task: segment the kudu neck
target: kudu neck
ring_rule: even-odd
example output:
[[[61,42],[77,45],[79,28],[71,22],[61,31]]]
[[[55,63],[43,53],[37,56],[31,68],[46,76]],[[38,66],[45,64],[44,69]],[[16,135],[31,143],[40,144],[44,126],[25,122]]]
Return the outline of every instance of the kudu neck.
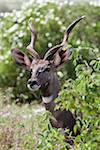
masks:
[[[56,73],[54,73],[51,78],[51,80],[48,86],[43,88],[41,91],[42,97],[43,102],[47,104],[48,104],[54,101],[55,97],[56,99],[60,90],[60,84],[57,76]]]

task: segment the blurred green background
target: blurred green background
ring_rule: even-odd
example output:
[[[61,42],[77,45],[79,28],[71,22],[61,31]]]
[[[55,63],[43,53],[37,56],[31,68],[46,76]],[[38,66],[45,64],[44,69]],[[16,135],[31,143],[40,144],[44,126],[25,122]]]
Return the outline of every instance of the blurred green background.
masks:
[[[8,12],[13,10],[14,9],[18,9],[16,10],[21,9],[22,4],[23,2],[27,2],[27,0],[16,0],[18,1],[14,0],[0,0],[0,12]]]

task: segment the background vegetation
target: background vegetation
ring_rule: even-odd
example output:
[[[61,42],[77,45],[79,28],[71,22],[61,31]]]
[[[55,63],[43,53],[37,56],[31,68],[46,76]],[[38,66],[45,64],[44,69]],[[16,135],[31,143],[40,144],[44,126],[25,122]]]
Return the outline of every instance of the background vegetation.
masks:
[[[28,22],[29,18],[33,18],[33,24],[34,28],[38,31],[38,39],[36,45],[36,49],[42,58],[47,49],[60,42],[63,37],[63,34],[67,27],[72,21],[80,16],[84,15],[87,17],[79,23],[72,33],[69,40],[69,45],[73,51],[70,59],[62,69],[63,70],[58,71],[58,75],[60,79],[63,86],[58,99],[55,101],[59,101],[59,105],[56,109],[60,108],[64,109],[68,109],[75,113],[77,117],[77,124],[74,130],[76,130],[79,126],[82,134],[78,136],[73,140],[75,144],[74,149],[90,150],[99,149],[99,143],[100,139],[99,134],[99,119],[100,107],[99,103],[100,97],[100,51],[99,53],[100,46],[99,42],[100,36],[99,32],[100,28],[99,16],[99,7],[87,4],[79,5],[71,5],[63,3],[46,2],[42,4],[37,4],[36,2],[30,3],[25,4],[20,11],[14,11],[10,13],[1,14],[0,19],[0,102],[2,106],[1,108],[0,129],[0,143],[3,150],[13,149],[17,146],[16,150],[20,147],[21,150],[26,149],[31,150],[35,149],[40,150],[65,150],[66,144],[63,140],[63,136],[49,125],[48,116],[51,115],[47,113],[36,115],[30,116],[33,112],[31,106],[29,107],[26,105],[21,108],[15,105],[7,107],[5,110],[1,110],[5,108],[4,104],[15,103],[29,103],[36,99],[40,99],[39,93],[32,93],[27,89],[26,84],[29,74],[23,70],[19,69],[12,60],[10,51],[12,47],[16,47],[25,52],[30,39],[30,33],[28,27]],[[6,114],[10,110],[12,115],[1,115]],[[82,121],[82,127],[80,127],[79,119],[83,120]],[[81,112],[83,114],[83,118],[78,117]],[[26,118],[23,119],[24,112]],[[74,147],[68,146],[72,149]]]

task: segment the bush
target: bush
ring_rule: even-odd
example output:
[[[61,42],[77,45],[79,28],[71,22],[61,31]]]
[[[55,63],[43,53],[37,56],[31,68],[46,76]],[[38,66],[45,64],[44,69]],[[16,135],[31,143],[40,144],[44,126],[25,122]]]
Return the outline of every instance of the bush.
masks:
[[[83,20],[73,31],[71,36],[69,40],[72,47],[76,48],[76,54],[74,58],[74,61],[76,61],[76,63],[80,63],[80,58],[78,56],[80,52],[82,56],[83,56],[85,60],[89,61],[94,58],[95,60],[96,56],[93,52],[98,51],[99,47],[99,41],[100,37],[99,32],[100,23],[98,22],[99,14],[99,7],[96,7],[88,5],[73,5],[71,6],[67,4],[63,4],[51,2],[46,2],[42,4],[38,4],[37,2],[30,2],[22,6],[21,11],[15,11],[15,9],[12,13],[8,13],[2,14],[1,12],[0,23],[0,42],[1,40],[0,49],[0,87],[4,89],[9,87],[13,89],[13,94],[12,99],[17,99],[17,102],[22,101],[22,102],[26,101],[30,101],[34,99],[37,99],[38,94],[36,95],[35,95],[30,92],[30,95],[26,85],[27,79],[29,75],[29,73],[22,70],[18,68],[12,60],[10,52],[11,48],[16,47],[24,51],[29,42],[30,38],[30,35],[28,27],[28,22],[29,18],[33,18],[33,24],[34,28],[38,31],[38,39],[36,44],[36,48],[39,53],[42,57],[45,51],[50,47],[60,42],[63,36],[63,32],[67,29],[66,28],[74,19],[80,17],[78,16],[86,15],[86,19]],[[73,59],[70,59],[70,60],[65,67],[62,74],[63,74],[63,79],[71,77],[71,78],[75,79],[76,75],[75,74],[75,67],[72,63]],[[76,59],[77,56],[77,61]]]
[[[99,110],[100,112],[99,107],[100,93],[99,91],[100,87],[99,83],[100,77],[99,72],[100,74],[100,61],[98,60],[92,60],[89,64],[85,61],[84,60],[84,64],[77,65],[77,66],[75,69],[77,78],[74,80],[70,79],[66,81],[66,82],[62,88],[62,90],[59,94],[59,98],[57,98],[56,102],[59,102],[59,105],[57,106],[57,110],[59,107],[63,109],[68,109],[76,114],[77,118],[77,124],[74,128],[75,132],[77,129],[78,128],[80,128],[81,135],[76,137],[74,141],[76,143],[78,142],[80,144],[76,144],[76,150],[81,148],[82,150],[91,149],[91,150],[95,149],[97,150],[99,145]],[[82,128],[79,121],[80,119],[82,122]],[[83,115],[82,119],[79,114],[81,114]]]

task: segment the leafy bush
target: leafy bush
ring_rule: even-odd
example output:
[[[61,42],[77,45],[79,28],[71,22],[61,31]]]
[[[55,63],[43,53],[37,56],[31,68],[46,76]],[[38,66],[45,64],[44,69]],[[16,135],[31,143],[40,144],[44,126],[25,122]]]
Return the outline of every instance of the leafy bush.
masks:
[[[59,102],[59,106],[58,104],[57,108],[68,109],[75,113],[77,117],[77,124],[74,129],[76,132],[76,129],[80,127],[80,129],[81,135],[76,137],[74,143],[79,142],[79,143],[76,147],[80,149],[81,148],[85,150],[86,149],[98,149],[99,139],[99,115],[100,111],[99,107],[100,95],[99,89],[100,91],[100,83],[99,85],[100,79],[100,74],[99,76],[100,70],[100,61],[98,60],[92,60],[89,64],[85,61],[84,60],[84,64],[77,65],[76,69],[75,67],[76,72],[76,76],[77,76],[76,80],[68,79],[62,88],[62,90],[59,95],[59,98],[57,98],[56,102]],[[82,128],[79,123],[80,123],[79,120],[82,120]],[[81,119],[80,114],[82,114],[83,115]]]
[[[60,42],[63,36],[63,34],[66,29],[66,28],[74,19],[80,17],[78,16],[86,15],[86,19],[81,22],[80,23],[73,31],[71,36],[69,40],[72,47],[76,48],[79,52],[75,52],[77,56],[81,51],[82,56],[88,61],[89,61],[93,58],[97,58],[96,57],[92,51],[98,51],[99,45],[99,41],[100,37],[99,32],[100,23],[98,22],[99,14],[99,7],[96,7],[88,5],[71,5],[59,3],[49,2],[44,2],[43,4],[39,4],[36,2],[32,1],[22,6],[22,11],[15,11],[15,9],[12,13],[8,13],[2,14],[1,12],[0,21],[0,42],[1,40],[0,47],[0,87],[5,89],[9,87],[14,89],[13,90],[13,95],[12,99],[16,97],[17,101],[21,101],[23,102],[27,100],[30,101],[33,99],[37,99],[38,94],[36,95],[35,95],[30,92],[30,94],[29,95],[29,90],[27,89],[26,84],[28,76],[28,72],[26,72],[18,68],[12,60],[10,52],[11,48],[16,47],[24,51],[29,42],[30,38],[30,35],[28,27],[28,22],[29,18],[33,18],[33,24],[34,28],[38,31],[38,39],[36,44],[36,48],[40,55],[43,56],[44,52],[50,47]],[[71,59],[67,64],[64,69],[62,74],[64,77],[63,79],[71,77],[71,78],[75,78],[76,77],[75,72],[75,67],[72,63],[73,59]],[[78,60],[74,58],[76,62],[80,59],[79,57]]]

